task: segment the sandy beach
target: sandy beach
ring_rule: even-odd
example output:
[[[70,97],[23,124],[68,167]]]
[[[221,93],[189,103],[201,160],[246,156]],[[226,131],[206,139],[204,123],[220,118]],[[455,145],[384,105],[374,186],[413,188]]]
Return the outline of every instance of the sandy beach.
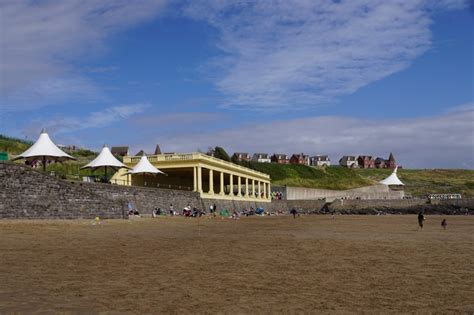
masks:
[[[440,228],[441,216],[428,216],[424,231],[418,231],[416,215],[399,216],[329,216],[273,217],[250,217],[237,220],[214,218],[188,219],[181,217],[144,218],[129,220],[108,220],[94,226],[90,220],[52,221],[42,220],[0,220],[0,312],[68,312],[109,311],[113,313],[191,313],[216,312],[241,313],[326,311],[331,312],[418,312],[474,312],[474,216],[449,216],[447,231]]]

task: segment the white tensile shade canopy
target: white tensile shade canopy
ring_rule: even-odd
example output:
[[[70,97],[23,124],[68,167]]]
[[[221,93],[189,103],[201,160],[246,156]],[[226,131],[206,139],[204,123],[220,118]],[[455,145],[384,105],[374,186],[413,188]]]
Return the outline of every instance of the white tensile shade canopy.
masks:
[[[379,182],[382,184],[390,186],[394,185],[400,186],[404,186],[404,183],[399,179],[397,175],[397,171],[398,167],[396,167],[390,176]]]
[[[148,174],[156,175],[161,174],[165,174],[165,173],[153,166],[145,155],[143,155],[140,160],[127,174],[133,174],[131,175],[138,174],[143,174],[143,179],[145,179],[145,175]]]
[[[24,159],[31,161],[38,160],[42,160],[43,164],[43,170],[47,169],[46,168],[46,160],[52,160],[61,162],[69,159],[74,160],[75,158],[71,156],[64,152],[55,145],[52,141],[47,133],[43,129],[37,141],[27,150],[21,154],[15,157],[13,160]]]
[[[110,167],[114,169],[125,168],[129,168],[113,156],[110,150],[107,146],[104,145],[99,155],[92,161],[80,169],[83,169],[88,168],[94,170],[98,168],[103,167],[105,168],[105,176],[107,176],[107,168]]]

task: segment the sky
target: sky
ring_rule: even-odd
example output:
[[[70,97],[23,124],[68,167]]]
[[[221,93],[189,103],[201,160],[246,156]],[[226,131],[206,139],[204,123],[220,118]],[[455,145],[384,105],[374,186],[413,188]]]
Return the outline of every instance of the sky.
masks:
[[[139,0],[39,1],[3,0],[0,4],[0,134],[36,141],[42,127],[46,129],[55,143],[76,145],[98,150],[105,144],[110,146],[129,145],[133,154],[142,149],[151,153],[158,143],[164,152],[207,151],[208,147],[221,146],[229,152],[300,153],[329,155],[335,164],[342,155],[368,155],[386,157],[393,152],[399,164],[408,168],[474,168],[474,5],[469,0],[310,0],[194,1]]]

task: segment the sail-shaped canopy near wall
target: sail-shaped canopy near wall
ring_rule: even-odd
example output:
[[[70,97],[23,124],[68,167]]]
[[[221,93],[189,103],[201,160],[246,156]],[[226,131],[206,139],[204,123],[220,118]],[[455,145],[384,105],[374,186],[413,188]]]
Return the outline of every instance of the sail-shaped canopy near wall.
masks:
[[[129,174],[165,174],[165,173],[153,166],[145,155],[143,155],[140,160],[128,173]]]
[[[397,175],[397,171],[398,167],[396,167],[390,176],[379,182],[382,184],[390,186],[404,186],[404,183],[399,179]]]
[[[100,167],[109,167],[117,169],[122,168],[128,168],[128,167],[113,156],[110,150],[107,146],[104,145],[99,155],[92,161],[83,167],[82,166],[83,170],[85,168],[96,169]]]
[[[37,141],[27,150],[14,158],[13,160],[24,159],[30,161],[41,160],[43,163],[43,169],[45,169],[47,159],[48,161],[52,160],[54,161],[61,162],[67,160],[74,160],[75,158],[64,152],[55,145],[52,141],[47,133],[43,129]]]

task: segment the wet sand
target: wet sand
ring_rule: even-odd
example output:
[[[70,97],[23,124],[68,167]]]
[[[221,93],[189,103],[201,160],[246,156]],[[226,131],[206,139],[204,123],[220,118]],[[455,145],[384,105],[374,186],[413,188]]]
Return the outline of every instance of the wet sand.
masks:
[[[215,312],[238,313],[287,312],[360,312],[364,311],[387,312],[474,312],[474,216],[448,216],[448,230],[440,228],[441,216],[428,216],[424,231],[417,231],[417,216],[337,216],[334,220],[330,216],[274,217],[250,217],[239,220],[171,217],[105,221],[100,225],[92,225],[90,220],[60,221],[0,220],[0,312],[74,312],[109,311],[113,313],[190,313]]]

